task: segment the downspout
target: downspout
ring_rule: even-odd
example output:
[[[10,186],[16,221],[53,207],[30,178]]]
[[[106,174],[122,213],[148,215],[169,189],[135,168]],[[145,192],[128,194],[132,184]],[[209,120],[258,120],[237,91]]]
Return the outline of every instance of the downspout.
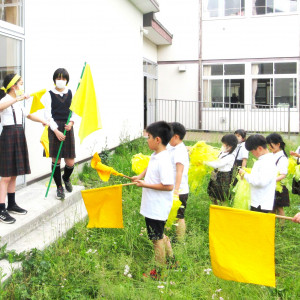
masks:
[[[202,125],[202,104],[201,100],[202,90],[202,0],[199,0],[199,47],[199,54],[198,73],[198,104],[199,120],[198,129],[201,130],[203,126]],[[300,115],[299,117],[299,122],[300,120]]]

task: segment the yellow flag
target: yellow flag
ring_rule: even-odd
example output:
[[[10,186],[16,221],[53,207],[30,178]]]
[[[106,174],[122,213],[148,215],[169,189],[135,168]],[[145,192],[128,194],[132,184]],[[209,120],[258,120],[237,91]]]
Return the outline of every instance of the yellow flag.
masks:
[[[37,92],[31,94],[29,95],[33,97],[32,106],[31,104],[30,114],[36,112],[36,111],[44,108],[44,106],[40,101],[40,100],[45,93],[46,93],[46,89],[44,89]]]
[[[45,126],[43,133],[40,139],[40,141],[43,146],[45,151],[46,157],[49,157],[49,147],[48,130],[48,126]]]
[[[250,211],[236,209],[211,205],[210,208],[209,233],[209,244],[212,268],[215,275],[222,279],[268,286],[275,287],[275,247],[274,243],[275,239],[275,215]]]
[[[124,176],[124,174],[118,172],[111,167],[105,165],[101,162],[101,158],[99,157],[98,153],[95,153],[91,161],[91,167],[95,169],[96,169],[97,172],[101,180],[105,181],[105,182],[109,180],[111,174],[117,176]]]
[[[124,228],[123,224],[122,205],[122,185],[114,185],[116,186],[111,186],[94,189],[86,190],[81,191],[82,196],[88,213],[89,218],[89,222],[86,228]]]
[[[84,72],[80,85],[73,98],[71,104],[70,109],[82,118],[80,126],[79,133],[80,142],[82,143],[83,139],[90,134],[95,131],[102,128],[100,116],[98,108],[96,96],[94,87],[93,80],[91,73],[90,67],[87,63]]]
[[[141,154],[143,153],[138,153],[133,156],[131,160],[132,166],[132,170],[137,174],[141,174],[148,166],[150,160],[150,156],[146,155]]]

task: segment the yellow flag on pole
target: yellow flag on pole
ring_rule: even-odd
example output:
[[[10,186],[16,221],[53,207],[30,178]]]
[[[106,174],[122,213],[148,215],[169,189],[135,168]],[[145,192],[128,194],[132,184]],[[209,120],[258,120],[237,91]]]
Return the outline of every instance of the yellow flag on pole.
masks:
[[[95,131],[102,128],[102,127],[94,86],[90,67],[87,63],[79,87],[76,92],[72,100],[70,108],[75,113],[82,118],[79,130],[79,135],[80,141],[82,144],[83,139],[90,134]]]
[[[276,283],[275,278],[275,215],[250,211],[236,209],[211,205],[210,208],[209,233],[209,244],[212,268],[213,271],[216,276],[223,279],[275,287]]]
[[[45,126],[43,133],[40,139],[40,141],[43,146],[45,151],[46,157],[49,157],[49,147],[48,130],[48,126]]]
[[[89,218],[89,222],[86,228],[124,228],[123,224],[122,203],[122,185],[116,185],[94,189],[86,190],[81,191],[82,197],[88,213]]]
[[[40,99],[41,101],[42,96],[46,93],[46,89],[44,89],[37,92],[31,94],[29,95],[33,97],[32,106],[31,104],[30,114],[36,112],[36,111],[44,108],[44,106],[41,102]]]
[[[99,157],[98,153],[95,153],[91,161],[91,167],[95,169],[96,169],[97,172],[101,180],[105,181],[105,182],[109,180],[111,174],[117,176],[124,176],[124,174],[118,172],[111,167],[105,165],[101,162],[101,158]]]

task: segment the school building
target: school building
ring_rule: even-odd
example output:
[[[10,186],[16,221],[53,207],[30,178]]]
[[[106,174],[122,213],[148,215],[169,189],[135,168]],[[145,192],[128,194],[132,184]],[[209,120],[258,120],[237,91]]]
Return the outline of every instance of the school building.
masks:
[[[83,2],[76,0],[1,0],[0,7],[0,85],[7,73],[18,72],[24,77],[25,93],[31,93],[44,88],[51,89],[53,72],[60,67],[66,68],[70,74],[69,88],[75,93],[84,62],[90,63],[99,105],[103,128],[87,137],[81,145],[76,138],[76,162],[90,158],[94,152],[117,146],[122,141],[139,137],[146,125],[156,120],[181,121],[188,129],[203,130],[231,130],[241,127],[250,131],[261,130],[270,131],[274,130],[299,132],[300,123],[299,102],[300,67],[300,0],[250,0],[87,0]],[[19,184],[32,181],[49,173],[51,160],[42,157],[42,147],[38,139],[44,130],[39,124],[26,120],[25,124],[32,174],[19,179]],[[80,118],[74,127],[75,131],[79,129]],[[30,108],[31,99],[24,104]]]

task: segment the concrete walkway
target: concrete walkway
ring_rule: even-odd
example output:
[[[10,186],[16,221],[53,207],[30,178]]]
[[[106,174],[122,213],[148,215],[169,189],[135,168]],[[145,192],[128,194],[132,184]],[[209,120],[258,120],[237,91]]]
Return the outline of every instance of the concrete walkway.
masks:
[[[45,180],[28,186],[16,192],[16,203],[29,212],[25,215],[12,215],[17,221],[13,224],[8,224],[0,223],[1,240],[0,245],[1,247],[7,244],[7,250],[14,250],[18,253],[36,248],[36,249],[43,250],[57,239],[64,234],[78,222],[87,216],[87,212],[84,205],[80,191],[84,188],[81,186],[73,186],[73,193],[66,193],[66,199],[62,201],[55,199],[56,187],[50,189],[47,199],[44,198],[47,187]],[[13,270],[21,267],[21,263],[15,263],[11,264],[6,260],[0,260],[0,267],[1,283],[10,277]]]

